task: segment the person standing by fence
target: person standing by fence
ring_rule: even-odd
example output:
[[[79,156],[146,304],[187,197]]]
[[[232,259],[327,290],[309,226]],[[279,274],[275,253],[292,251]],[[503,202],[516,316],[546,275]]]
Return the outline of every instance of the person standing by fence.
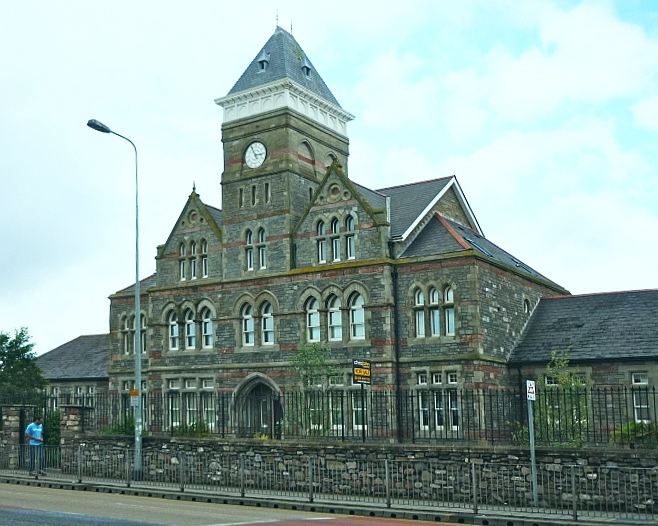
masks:
[[[43,470],[44,464],[44,456],[43,435],[43,418],[40,416],[36,416],[33,422],[28,425],[25,432],[25,437],[28,441],[29,455],[29,465],[30,475],[36,475],[37,471],[41,475],[46,474]]]

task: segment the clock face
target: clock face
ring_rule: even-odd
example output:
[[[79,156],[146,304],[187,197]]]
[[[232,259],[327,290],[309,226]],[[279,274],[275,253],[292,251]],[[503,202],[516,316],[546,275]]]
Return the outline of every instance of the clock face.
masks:
[[[245,155],[245,161],[248,167],[255,168],[261,166],[265,160],[267,152],[265,145],[262,143],[257,141],[251,143],[247,148]]]

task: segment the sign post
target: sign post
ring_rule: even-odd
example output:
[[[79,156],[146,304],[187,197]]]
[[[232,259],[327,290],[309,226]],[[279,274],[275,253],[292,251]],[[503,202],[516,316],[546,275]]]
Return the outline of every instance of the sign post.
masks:
[[[357,383],[360,384],[361,401],[361,417],[362,441],[366,442],[366,402],[364,390],[364,385],[371,385],[371,363],[369,360],[353,359],[353,368],[352,372],[353,376],[353,383]]]
[[[531,466],[532,488],[533,506],[538,507],[537,473],[536,467],[535,446],[534,425],[533,408],[533,404],[536,398],[535,382],[531,380],[527,380],[526,383],[528,420],[529,438],[530,444]]]

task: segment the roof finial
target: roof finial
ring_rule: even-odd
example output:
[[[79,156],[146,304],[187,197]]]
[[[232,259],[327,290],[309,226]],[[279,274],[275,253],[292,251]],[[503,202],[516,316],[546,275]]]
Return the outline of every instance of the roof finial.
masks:
[[[291,19],[290,29],[290,33],[293,34],[293,26],[292,21]]]
[[[196,185],[194,180],[193,183],[193,192],[196,193]]]
[[[279,22],[278,7],[276,10],[276,27],[279,27]]]

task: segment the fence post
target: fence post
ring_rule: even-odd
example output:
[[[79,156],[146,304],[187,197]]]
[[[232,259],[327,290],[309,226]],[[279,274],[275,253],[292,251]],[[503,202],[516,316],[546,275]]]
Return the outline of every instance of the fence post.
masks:
[[[309,494],[309,502],[312,503],[314,499],[313,490],[313,461],[312,457],[309,456],[308,463],[308,472]]]
[[[244,453],[240,453],[240,460],[239,464],[240,468],[240,493],[241,497],[245,497],[245,468],[244,457],[245,459]]]
[[[390,483],[391,481],[390,476],[390,472],[389,459],[385,459],[385,480],[386,502],[386,507],[391,509],[391,490]]]
[[[77,464],[77,479],[78,483],[82,483],[82,470],[83,454],[83,450],[84,446],[79,444],[77,454],[78,459]]]
[[[472,484],[473,506],[473,511],[476,515],[478,512],[478,507],[477,488],[476,465],[472,460],[471,465],[472,479],[471,486]]]
[[[575,471],[575,465],[571,465],[571,477],[572,495],[573,517],[574,521],[578,520],[578,516],[577,507],[578,503],[577,498],[576,482]]]
[[[183,492],[185,491],[185,453],[180,451],[179,456],[179,475],[180,487],[180,491]]]
[[[131,460],[130,449],[126,449],[125,460],[124,464],[125,470],[126,483],[127,487],[130,487],[132,478],[131,479],[131,474],[133,471],[131,468],[131,464],[132,464]]]

